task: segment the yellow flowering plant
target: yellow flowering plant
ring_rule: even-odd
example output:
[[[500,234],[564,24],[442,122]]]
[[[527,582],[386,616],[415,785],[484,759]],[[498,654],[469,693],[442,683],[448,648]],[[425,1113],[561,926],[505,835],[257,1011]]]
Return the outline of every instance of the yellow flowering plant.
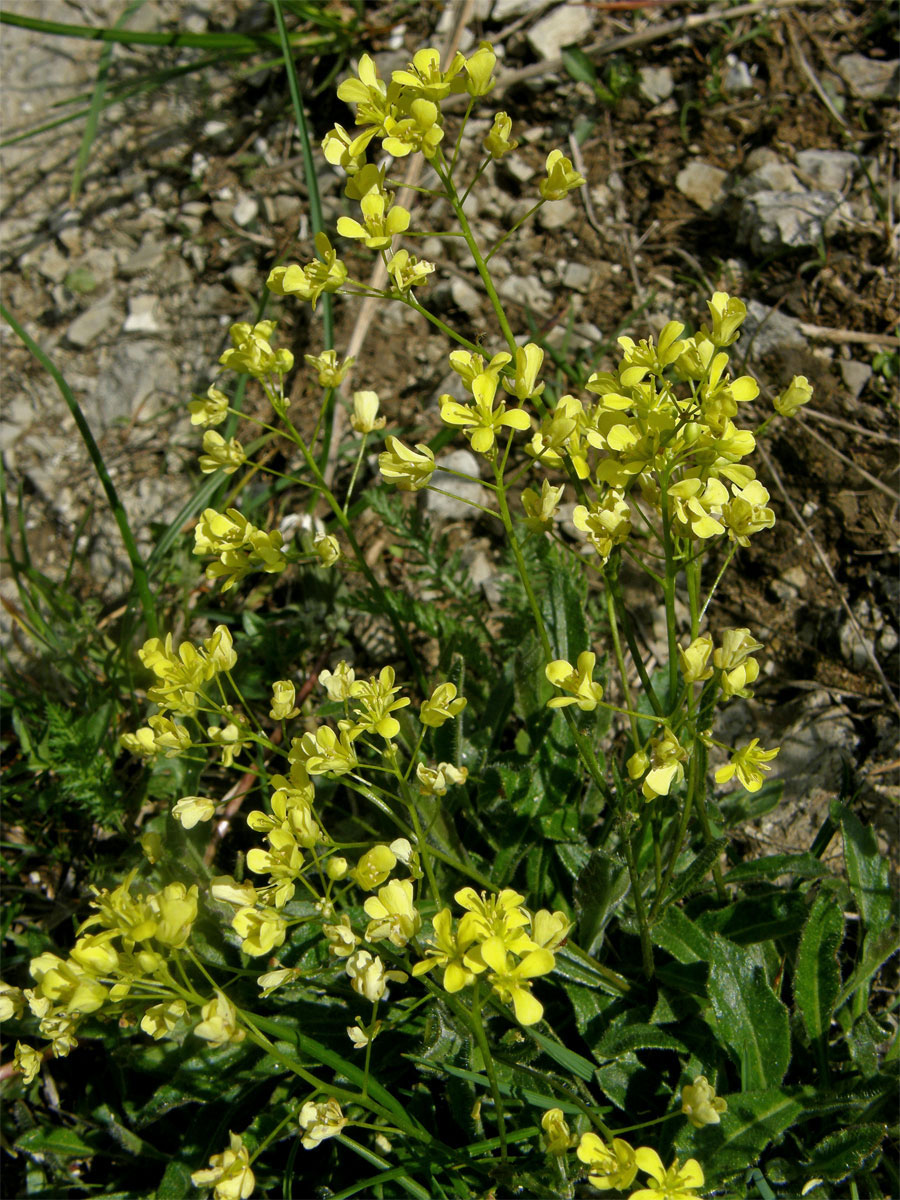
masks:
[[[305,385],[322,389],[315,416],[292,410],[294,355],[279,343],[279,319],[234,323],[216,382],[186,408],[203,441],[198,470],[228,480],[227,499],[197,511],[192,548],[222,606],[297,586],[315,602],[330,589],[384,619],[390,652],[359,654],[352,621],[326,611],[316,663],[283,632],[256,658],[251,637],[261,604],[213,627],[147,637],[137,654],[153,711],[120,740],[151,774],[183,782],[183,793],[143,833],[144,862],[112,886],[94,887],[65,956],[43,946],[31,955],[27,986],[0,985],[0,1015],[47,1046],[18,1041],[13,1062],[22,1087],[33,1087],[46,1058],[62,1060],[110,1029],[190,1065],[203,1102],[228,1108],[214,1143],[190,1165],[190,1182],[226,1200],[274,1193],[281,1170],[348,1196],[398,1183],[411,1196],[498,1194],[498,1188],[571,1198],[578,1180],[640,1200],[688,1200],[710,1187],[743,1195],[749,1173],[804,1117],[809,1062],[827,1080],[832,1019],[853,1031],[867,974],[853,986],[831,970],[851,893],[831,881],[816,854],[742,868],[725,858],[730,801],[718,785],[740,784],[749,805],[779,768],[778,747],[733,738],[728,706],[753,698],[766,652],[749,628],[728,626],[715,607],[722,576],[777,519],[769,492],[748,461],[772,420],[790,418],[812,395],[806,378],[796,376],[756,425],[760,386],[736,364],[745,304],[716,290],[695,333],[674,315],[652,337],[619,337],[615,357],[593,369],[574,393],[562,392],[540,344],[515,331],[491,274],[491,258],[527,218],[586,186],[564,149],[551,148],[522,221],[502,234],[475,229],[466,201],[488,167],[518,146],[507,112],[487,114],[473,173],[459,154],[473,112],[495,85],[496,51],[485,42],[445,66],[429,47],[384,79],[368,54],[336,93],[353,111],[324,137],[324,157],[344,173],[348,213],[314,239],[316,258],[273,265],[265,285],[280,307],[362,295],[406,307],[446,336],[453,389],[438,401],[440,431],[392,430],[385,384],[330,347],[304,356]],[[480,490],[471,510],[492,530],[506,569],[499,612],[476,596],[405,492],[441,491],[439,449],[449,436],[465,443],[484,477],[452,470]],[[441,265],[417,259],[396,239],[433,234],[433,201],[469,254],[495,319],[481,342],[471,342],[428,305],[428,284]],[[406,594],[359,533],[364,510],[381,519],[396,559],[408,551],[439,599]],[[869,890],[886,879],[877,855],[850,881],[865,927],[864,964],[889,951]],[[643,648],[628,571],[657,595],[666,627],[653,664]],[[241,507],[260,477],[305,513],[305,525]],[[431,174],[417,201],[401,205],[392,161],[421,155]],[[330,456],[334,406],[349,380],[345,442]],[[249,377],[265,408],[232,405],[233,375]],[[357,265],[374,255],[386,271],[382,288],[364,279]],[[835,811],[849,847],[864,844],[850,813]],[[770,880],[793,874],[806,889],[776,894]],[[863,1053],[858,1040],[838,1056],[841,1071]],[[353,495],[376,461],[382,482]]]

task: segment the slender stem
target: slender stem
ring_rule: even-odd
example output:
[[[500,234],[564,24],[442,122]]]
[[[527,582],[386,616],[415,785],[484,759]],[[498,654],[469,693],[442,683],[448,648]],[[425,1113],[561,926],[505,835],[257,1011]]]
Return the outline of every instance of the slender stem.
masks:
[[[505,1116],[502,1098],[497,1079],[493,1060],[487,1040],[481,1016],[481,1006],[479,981],[476,976],[473,982],[472,1004],[470,1009],[471,1025],[481,1052],[490,1086],[497,1116],[498,1133],[500,1140],[501,1156],[504,1161],[508,1158],[508,1149],[506,1135]]]
[[[507,240],[514,233],[547,202],[542,198],[517,221],[495,244],[485,258],[487,264],[494,255]]]
[[[635,858],[630,832],[626,831],[625,835],[622,839],[635,907],[635,911],[638,919],[644,972],[648,979],[652,979],[654,974],[654,966],[652,944],[650,937],[650,928],[640,884],[640,877]]]
[[[613,595],[608,586],[605,590],[606,604],[610,633],[622,688],[628,711],[634,708],[632,699],[616,616],[616,609]],[[636,752],[640,747],[640,739],[638,731],[636,715],[631,710],[629,716],[633,745]]]

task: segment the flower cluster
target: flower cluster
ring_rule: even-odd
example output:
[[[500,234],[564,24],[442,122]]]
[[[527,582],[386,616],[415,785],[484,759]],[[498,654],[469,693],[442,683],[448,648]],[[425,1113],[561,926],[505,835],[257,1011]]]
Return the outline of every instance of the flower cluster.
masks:
[[[253,571],[275,574],[283,572],[289,562],[282,548],[283,540],[280,531],[266,532],[252,525],[237,509],[229,508],[223,514],[212,508],[206,508],[198,521],[194,533],[195,538],[194,553],[199,556],[216,555],[218,560],[206,567],[207,579],[222,581],[222,591],[227,591]]]
[[[577,1157],[589,1167],[588,1182],[599,1190],[614,1189],[625,1191],[631,1187],[639,1170],[648,1176],[647,1185],[630,1193],[629,1200],[694,1200],[697,1189],[703,1187],[705,1180],[703,1171],[696,1159],[690,1158],[681,1167],[676,1159],[669,1168],[665,1167],[656,1150],[645,1146],[634,1149],[625,1139],[613,1138],[609,1144],[592,1131],[582,1135],[577,1150]]]
[[[531,991],[531,980],[550,973],[555,967],[554,950],[564,942],[571,924],[562,912],[539,911],[533,914],[523,907],[524,897],[511,889],[504,889],[496,895],[478,894],[469,886],[456,891],[454,899],[465,911],[454,930],[450,908],[443,908],[433,917],[433,935],[424,958],[413,966],[413,976],[419,976],[436,967],[443,969],[442,985],[448,993],[456,993],[483,975],[501,1002],[512,1004],[517,1020],[523,1025],[533,1025],[542,1019],[543,1007]]]

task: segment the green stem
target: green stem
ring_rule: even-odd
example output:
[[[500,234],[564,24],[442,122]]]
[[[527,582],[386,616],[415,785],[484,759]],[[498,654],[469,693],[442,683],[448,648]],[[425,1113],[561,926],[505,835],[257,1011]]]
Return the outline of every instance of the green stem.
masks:
[[[470,1024],[482,1055],[495,1106],[502,1159],[507,1161],[508,1149],[506,1137],[505,1115],[502,1098],[497,1079],[493,1060],[487,1040],[481,1016],[479,979],[475,977],[473,984],[472,1006],[470,1012],[471,1019]]]
[[[648,979],[652,979],[654,974],[654,966],[652,944],[650,937],[650,928],[640,884],[640,877],[635,859],[630,832],[626,832],[622,839],[640,933],[640,938],[644,973]]]

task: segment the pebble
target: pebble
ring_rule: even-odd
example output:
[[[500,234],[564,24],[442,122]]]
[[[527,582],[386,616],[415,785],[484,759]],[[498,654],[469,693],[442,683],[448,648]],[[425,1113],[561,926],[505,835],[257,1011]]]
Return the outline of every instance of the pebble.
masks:
[[[129,278],[150,270],[162,263],[166,248],[164,244],[147,235],[142,241],[139,247],[119,268],[119,272],[124,278]]]
[[[799,322],[794,319],[755,300],[750,300],[747,305],[747,316],[743,328],[741,342],[746,345],[752,341],[751,355],[758,359],[777,349],[805,347],[807,343]]]
[[[822,150],[813,149],[800,151],[796,156],[797,166],[816,188],[826,191],[842,193],[852,180],[854,174],[860,167],[860,157],[848,151]]]
[[[559,230],[567,227],[575,220],[578,211],[574,203],[566,197],[546,204],[537,213],[537,223],[544,230],[550,232]]]
[[[519,154],[513,153],[506,156],[500,161],[499,170],[507,174],[519,183],[527,183],[535,174],[535,169]]]
[[[727,66],[722,78],[722,88],[727,95],[737,95],[753,89],[754,85],[754,79],[750,69],[745,62],[730,54],[726,58]]]
[[[590,290],[593,279],[593,273],[590,267],[582,263],[574,262],[568,262],[562,270],[561,281],[564,287],[570,290],[585,293]]]
[[[900,62],[872,59],[855,53],[842,56],[837,62],[838,70],[856,97],[863,99],[874,100],[884,99],[896,101],[900,79]]]
[[[858,398],[871,378],[873,373],[872,368],[869,364],[855,360],[849,359],[839,361],[839,367],[843,381],[853,400]]]
[[[259,205],[255,198],[248,195],[242,195],[231,210],[231,218],[241,229],[251,224],[257,217],[259,210]]]
[[[652,104],[658,104],[668,99],[674,93],[674,79],[671,69],[666,66],[659,67],[651,66],[641,67],[638,73],[641,94]]]
[[[445,520],[471,519],[477,514],[471,507],[472,503],[485,504],[485,490],[478,481],[481,474],[481,463],[470,450],[459,449],[437,458],[438,468],[432,477],[432,485],[452,494],[448,496],[429,491],[426,495],[426,510],[434,519]],[[449,473],[450,469],[475,477],[472,481]]]
[[[123,326],[123,331],[127,333],[141,332],[146,333],[160,332],[160,328],[155,315],[159,300],[157,296],[150,294],[142,294],[130,297],[128,301],[129,311]]]
[[[713,211],[725,198],[725,182],[728,176],[727,172],[699,159],[694,159],[678,172],[675,182],[677,189],[700,208],[707,212]]]
[[[110,332],[119,325],[114,304],[109,299],[104,299],[81,313],[67,328],[66,337],[72,345],[83,348],[89,346],[104,332]]]
[[[538,21],[526,32],[526,38],[531,48],[537,56],[545,61],[559,57],[564,47],[579,42],[591,35],[593,27],[593,15],[585,5],[573,3],[562,3]]]
[[[761,253],[780,247],[793,248],[818,245],[823,236],[829,235],[842,225],[849,223],[850,218],[836,193],[813,191],[800,193],[766,191],[745,197],[742,204],[737,227],[738,240],[749,245],[754,252]]]
[[[519,276],[514,274],[501,281],[496,290],[502,299],[525,306],[533,311],[542,312],[547,312],[551,310],[553,305],[553,297],[541,283],[538,275]]]

